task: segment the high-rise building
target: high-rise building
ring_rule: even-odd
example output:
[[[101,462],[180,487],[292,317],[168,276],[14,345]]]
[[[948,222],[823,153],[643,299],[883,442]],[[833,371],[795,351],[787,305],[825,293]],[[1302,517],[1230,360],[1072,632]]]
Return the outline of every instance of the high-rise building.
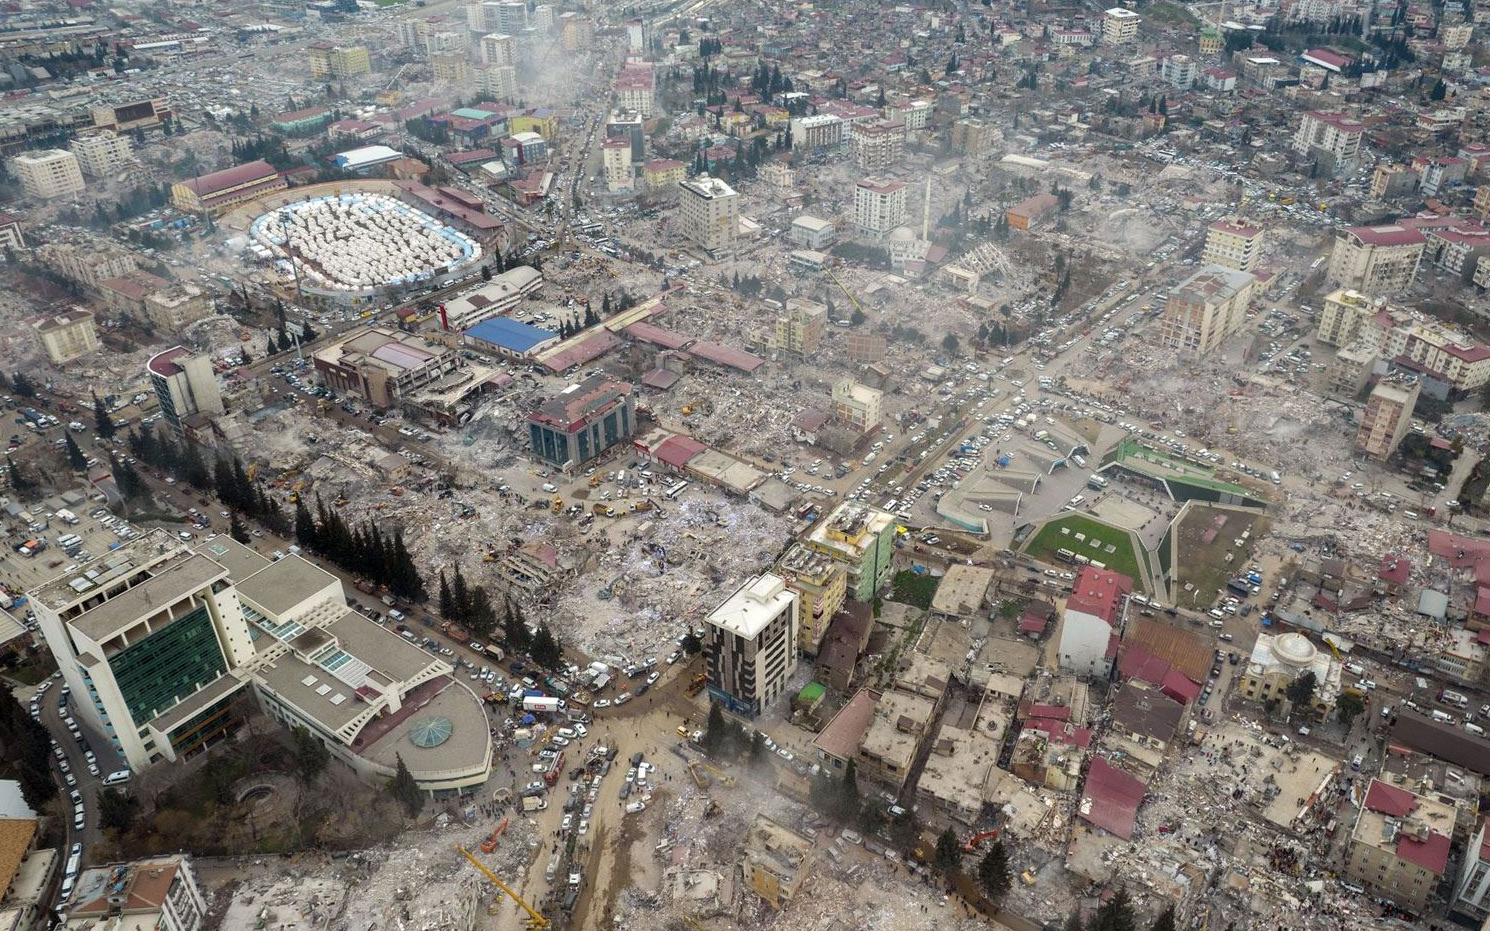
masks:
[[[702,174],[679,184],[680,191],[679,208],[680,231],[686,237],[708,252],[715,253],[731,249],[738,235],[739,215],[739,194],[722,180]]]
[[[1317,325],[1316,338],[1321,343],[1341,347],[1349,345],[1361,334],[1361,325],[1375,313],[1377,309],[1369,297],[1357,291],[1341,288],[1331,293],[1324,298]]]
[[[1252,274],[1212,265],[1203,268],[1170,292],[1160,323],[1160,337],[1163,345],[1201,358],[1220,348],[1226,339],[1241,329],[1255,280]]]
[[[894,551],[895,523],[893,515],[875,507],[855,502],[843,502],[825,520],[812,530],[806,542],[810,548],[827,554],[845,567],[847,574],[847,596],[862,602],[872,602],[876,591],[889,578]]]
[[[1346,228],[1337,234],[1327,271],[1329,283],[1375,296],[1398,294],[1407,289],[1413,281],[1426,244],[1426,236],[1416,228],[1395,224]]]
[[[1457,804],[1451,795],[1429,789],[1415,790],[1419,785],[1399,774],[1372,779],[1365,793],[1346,848],[1344,876],[1364,886],[1371,893],[1389,900],[1423,915],[1448,870],[1451,842],[1457,816]]]
[[[997,127],[991,123],[976,117],[964,117],[953,124],[951,132],[951,143],[954,151],[973,156],[979,156],[988,153],[997,142],[999,135]]]
[[[430,57],[431,76],[433,81],[440,84],[465,85],[472,83],[472,72],[468,57],[463,53],[447,55],[436,55]]]
[[[651,118],[656,112],[655,93],[655,75],[651,65],[644,63],[630,63],[623,67],[617,76],[616,82],[617,100],[621,108],[637,112],[644,118]]]
[[[138,270],[137,255],[107,240],[82,237],[68,240],[46,243],[38,250],[50,268],[65,278],[95,290],[99,289],[104,281]]]
[[[1101,41],[1107,45],[1127,45],[1136,41],[1141,20],[1140,15],[1129,9],[1118,7],[1105,10],[1101,22]]]
[[[844,143],[847,124],[841,117],[831,114],[819,114],[791,119],[790,127],[793,149],[802,152],[809,152],[815,149],[823,149],[836,148]]]
[[[490,65],[516,65],[516,41],[513,36],[505,34],[489,34],[482,37],[481,42],[481,53],[483,62]]]
[[[776,570],[790,589],[797,593],[799,605],[798,649],[808,656],[816,656],[831,620],[845,604],[847,590],[847,572],[845,566],[824,552],[813,549],[799,541],[793,543],[778,563]]]
[[[905,219],[908,185],[903,183],[867,178],[856,183],[854,205],[855,226],[859,235],[876,240],[887,238],[891,231],[903,224]]]
[[[532,452],[547,465],[571,471],[632,436],[636,428],[632,404],[633,385],[596,374],[577,384],[572,384],[527,415]]]
[[[19,181],[24,194],[39,201],[74,195],[82,192],[86,187],[78,160],[73,153],[59,149],[28,151],[11,160],[11,169]]]
[[[558,16],[561,45],[566,52],[575,52],[587,50],[592,46],[594,38],[594,25],[593,21],[578,13],[570,11],[562,13]]]
[[[624,136],[613,136],[605,139],[602,145],[602,164],[608,192],[615,194],[629,194],[634,191],[635,181],[635,170],[632,159],[633,144]]]
[[[27,247],[18,217],[0,211],[0,250],[8,249],[21,249]]]
[[[123,167],[132,161],[132,151],[128,138],[109,131],[102,131],[75,138],[69,147],[77,159],[80,169],[86,176],[97,179],[112,177]]]
[[[631,144],[631,164],[640,164],[646,160],[646,139],[643,116],[635,110],[616,109],[610,116],[606,125],[606,138],[624,138]]]
[[[1354,165],[1358,157],[1365,126],[1362,122],[1338,112],[1314,110],[1304,113],[1293,140],[1293,150],[1302,156],[1318,159],[1331,174]]]
[[[1242,272],[1252,272],[1256,267],[1260,256],[1263,234],[1261,227],[1248,224],[1237,218],[1228,218],[1212,223],[1208,228],[1202,263],[1216,265]]]
[[[1181,54],[1174,54],[1164,57],[1161,68],[1161,74],[1164,81],[1173,87],[1182,90],[1187,90],[1194,86],[1198,77],[1198,67],[1194,59],[1187,55]]]
[[[367,48],[362,46],[337,46],[323,41],[310,45],[308,50],[309,62],[308,66],[311,78],[343,78],[352,77],[370,72],[370,57]]]
[[[1470,916],[1478,922],[1490,919],[1490,846],[1487,842],[1490,825],[1490,816],[1481,815],[1466,847],[1451,900],[1451,910],[1459,914]]]
[[[165,419],[178,434],[185,432],[183,422],[192,415],[221,416],[224,411],[220,393],[210,357],[194,353],[184,346],[175,346],[152,357],[147,363],[147,370],[160,403],[160,410]]]
[[[527,4],[522,0],[502,0],[497,5],[497,15],[496,30],[503,33],[516,34],[525,30],[529,26]]]
[[[1421,390],[1421,382],[1413,377],[1401,379],[1383,379],[1372,389],[1355,440],[1355,448],[1357,452],[1378,460],[1386,460],[1393,454],[1409,430],[1413,411]]]
[[[94,314],[86,309],[76,308],[71,310],[49,315],[33,325],[50,361],[54,364],[65,364],[100,348],[100,342],[96,331]]]
[[[903,124],[884,121],[856,122],[849,126],[849,141],[855,165],[864,171],[875,171],[899,165],[904,157],[905,130]]]
[[[754,717],[785,692],[798,661],[799,599],[782,578],[770,572],[748,580],[707,616],[705,625],[704,652],[709,695],[735,713]]]
[[[826,305],[805,298],[793,297],[787,300],[782,311],[775,320],[770,347],[779,351],[792,353],[804,359],[812,356],[820,345],[827,321],[828,310]]]

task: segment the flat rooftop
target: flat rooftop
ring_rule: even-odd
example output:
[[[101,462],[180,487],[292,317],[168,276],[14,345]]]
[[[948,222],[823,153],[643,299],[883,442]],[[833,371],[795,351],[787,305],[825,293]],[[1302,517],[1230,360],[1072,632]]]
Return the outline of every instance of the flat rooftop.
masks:
[[[328,572],[296,555],[290,555],[263,567],[258,571],[237,583],[239,595],[273,616],[281,616],[329,585],[340,585],[339,580]]]
[[[746,582],[708,616],[709,623],[743,638],[750,639],[755,637],[794,600],[794,595],[786,586],[782,578],[772,573],[766,573]]]
[[[143,571],[133,566],[127,572],[109,568],[109,561],[102,559],[89,564],[89,571],[99,572],[97,581],[90,581],[77,593],[85,596],[95,592],[102,597],[111,584],[121,584],[129,580],[132,586],[109,594],[106,599],[68,620],[70,626],[93,641],[103,643],[131,624],[159,613],[166,607],[227,577],[226,569],[204,556],[190,554],[182,558],[165,562]],[[87,579],[74,577],[74,584],[81,584]]]

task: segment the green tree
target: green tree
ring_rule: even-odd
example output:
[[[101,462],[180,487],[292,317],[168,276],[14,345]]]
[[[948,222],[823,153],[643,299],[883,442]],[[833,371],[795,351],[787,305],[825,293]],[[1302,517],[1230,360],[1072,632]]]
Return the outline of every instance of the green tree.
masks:
[[[507,644],[515,652],[526,652],[530,645],[532,638],[519,603],[508,600],[504,626],[504,633]]]
[[[996,907],[1000,906],[1012,887],[1012,877],[1006,848],[1001,840],[996,840],[979,863],[977,878],[984,893]]]
[[[16,371],[11,378],[11,387],[14,394],[24,398],[31,398],[37,396],[37,389],[35,383],[30,376],[23,372]]]
[[[937,871],[946,877],[958,872],[961,864],[962,848],[951,828],[943,831],[936,841],[934,856],[934,865]]]
[[[563,664],[562,647],[545,623],[540,623],[529,652],[535,662],[546,669],[555,670],[561,668]]]
[[[7,455],[7,465],[10,484],[13,489],[18,492],[24,492],[32,489],[32,484],[29,478],[23,474],[17,462]]]
[[[240,544],[249,545],[251,537],[249,532],[237,513],[235,512],[230,515],[229,536]]]
[[[765,760],[764,736],[759,730],[752,730],[748,738],[749,743],[747,755],[748,762],[754,766]]]
[[[684,636],[681,647],[685,655],[691,656],[696,654],[702,649],[702,642],[691,628]]]
[[[86,458],[82,452],[70,431],[66,436],[66,451],[69,462],[72,468],[77,471],[85,471],[87,467]]]
[[[1136,931],[1136,921],[1130,897],[1125,886],[1120,886],[1109,899],[1098,908],[1087,931]]]
[[[115,789],[102,789],[97,794],[100,827],[120,833],[128,832],[134,823],[139,811],[139,802],[134,796],[124,791]]]
[[[943,338],[941,344],[944,351],[948,354],[954,356],[958,354],[959,346],[959,340],[955,333],[948,333]]]
[[[1311,702],[1317,686],[1317,681],[1314,673],[1307,670],[1289,683],[1285,690],[1285,695],[1295,708],[1300,708],[1306,706]]]
[[[1353,690],[1348,690],[1341,693],[1336,703],[1336,712],[1341,722],[1349,729],[1355,718],[1365,711],[1365,702],[1360,693]]]
[[[857,780],[856,762],[851,757],[846,764],[839,793],[838,805],[842,818],[846,820],[857,815],[863,803]]]
[[[48,747],[48,731],[22,708],[15,692],[9,692],[0,699],[0,758],[6,761],[6,774],[19,782],[23,797],[33,809],[39,810],[57,794],[57,786],[52,777],[52,761]]]
[[[1170,904],[1158,915],[1151,927],[1150,931],[1176,931],[1176,919],[1174,905]]]
[[[1073,907],[1072,911],[1063,926],[1063,931],[1084,931],[1084,925],[1079,904]]]
[[[293,733],[296,774],[299,781],[306,785],[313,783],[326,768],[330,761],[330,753],[323,743],[303,727],[295,727]]]
[[[722,749],[727,738],[726,723],[723,714],[722,705],[718,702],[712,702],[702,740],[702,746],[707,753],[716,754]]]
[[[425,796],[418,786],[400,754],[396,754],[396,772],[389,785],[389,792],[403,808],[407,817],[415,818],[423,808]]]
[[[105,405],[104,400],[95,393],[93,395],[93,405],[96,435],[101,439],[106,440],[111,439],[115,433],[115,429],[112,418]]]

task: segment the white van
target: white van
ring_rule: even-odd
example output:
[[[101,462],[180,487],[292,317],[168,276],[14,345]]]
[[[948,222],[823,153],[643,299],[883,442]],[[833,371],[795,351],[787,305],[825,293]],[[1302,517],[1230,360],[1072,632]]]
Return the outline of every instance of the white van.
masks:
[[[130,769],[123,769],[110,773],[102,781],[103,786],[113,786],[129,782],[131,775]]]
[[[406,619],[406,615],[398,609],[389,609],[387,616],[397,623],[402,622]]]

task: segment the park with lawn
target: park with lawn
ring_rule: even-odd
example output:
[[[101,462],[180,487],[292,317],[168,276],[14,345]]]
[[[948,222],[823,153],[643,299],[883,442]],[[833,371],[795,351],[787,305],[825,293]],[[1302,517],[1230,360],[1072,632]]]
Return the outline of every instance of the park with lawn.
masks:
[[[1134,579],[1135,590],[1147,591],[1149,587],[1148,558],[1131,532],[1083,514],[1068,513],[1053,517],[1032,534],[1023,552],[1032,558],[1056,565],[1068,564],[1056,557],[1057,550],[1065,549]]]

